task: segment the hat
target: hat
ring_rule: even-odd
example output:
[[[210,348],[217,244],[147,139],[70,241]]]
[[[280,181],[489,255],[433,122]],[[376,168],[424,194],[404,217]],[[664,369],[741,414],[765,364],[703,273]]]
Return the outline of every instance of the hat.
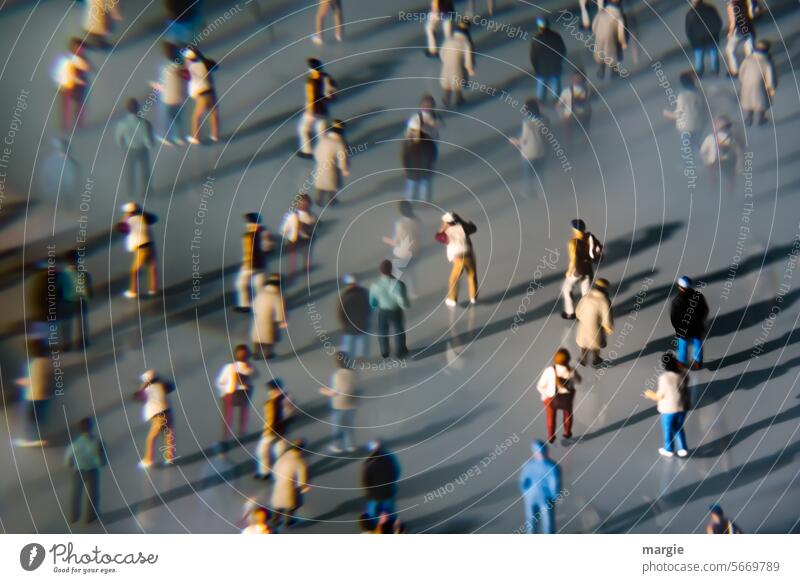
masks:
[[[720,517],[724,516],[724,512],[720,505],[716,504],[714,504],[709,507],[710,513],[710,514],[714,515],[718,515]]]
[[[604,290],[608,289],[609,285],[609,281],[603,278],[597,278],[594,283],[596,288]]]
[[[185,59],[192,60],[196,58],[197,54],[196,50],[191,47],[184,47],[186,48],[182,49],[181,54]]]
[[[449,224],[455,222],[454,215],[450,212],[448,212],[442,215],[442,221]]]
[[[266,388],[269,389],[275,389],[282,390],[284,385],[282,379],[280,378],[276,378],[272,379],[266,383]]]
[[[342,278],[342,283],[345,285],[351,285],[356,283],[356,279],[354,275],[350,274],[345,274]]]
[[[376,439],[371,441],[367,444],[368,451],[374,451],[380,448],[381,447],[381,443],[379,440]]]
[[[157,373],[152,369],[147,369],[140,377],[141,382],[149,383],[153,382],[157,378]]]
[[[581,219],[573,219],[570,224],[573,229],[583,232],[585,232],[586,228],[585,222]]]
[[[306,62],[307,62],[307,66],[311,69],[318,69],[322,68],[322,63],[319,59],[315,58],[308,58]]]
[[[260,223],[260,218],[261,220],[260,214],[255,212],[251,212],[244,215],[244,219],[249,223]]]
[[[121,206],[122,211],[127,213],[131,213],[135,212],[139,210],[139,206],[137,203],[133,202],[129,202]]]
[[[691,279],[687,276],[682,276],[678,279],[678,283],[677,281],[679,287],[685,289],[692,289],[693,287],[693,283]]]
[[[540,29],[547,28],[549,25],[548,19],[542,16],[538,16],[535,20],[536,27]]]

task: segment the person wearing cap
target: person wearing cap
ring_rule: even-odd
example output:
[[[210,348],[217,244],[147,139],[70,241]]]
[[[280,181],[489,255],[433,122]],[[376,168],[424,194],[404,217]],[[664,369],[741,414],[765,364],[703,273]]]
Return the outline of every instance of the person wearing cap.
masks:
[[[163,436],[164,444],[160,450],[164,455],[164,463],[169,466],[174,462],[175,454],[175,447],[174,424],[167,394],[172,390],[172,384],[162,380],[154,370],[148,370],[140,376],[141,384],[134,397],[144,403],[143,412],[144,421],[150,424],[150,428],[146,439],[145,453],[139,464],[140,468],[147,469],[153,465],[154,444],[159,435]]]
[[[369,295],[370,306],[378,309],[378,337],[381,354],[383,358],[388,358],[390,353],[389,339],[390,327],[394,328],[396,338],[398,358],[404,358],[408,353],[404,323],[404,311],[410,307],[405,284],[392,276],[393,267],[391,261],[383,260],[379,266],[380,278],[370,286]]]
[[[575,383],[581,382],[581,376],[569,366],[571,357],[569,351],[561,347],[554,355],[552,365],[544,369],[537,384],[537,388],[546,411],[547,439],[549,443],[553,443],[556,438],[557,412],[563,410],[563,439],[570,439],[572,435],[573,413],[573,406],[575,391]]]
[[[321,0],[318,6],[315,20],[316,28],[315,33],[312,37],[312,42],[317,45],[323,45],[323,28],[325,19],[330,12],[333,12],[335,37],[338,42],[342,42],[343,38],[343,14],[341,0]]]
[[[307,159],[314,159],[312,146],[313,138],[320,135],[325,131],[329,117],[329,102],[336,97],[337,85],[333,78],[323,70],[323,63],[318,59],[310,57],[307,61],[308,72],[305,83],[305,109],[298,126],[299,147],[298,156]]]
[[[128,189],[128,196],[132,198],[140,196],[146,199],[151,179],[150,152],[155,144],[152,124],[141,115],[139,103],[136,99],[132,98],[126,102],[126,113],[117,124],[115,134],[115,140],[119,146],[125,149],[125,156],[124,160],[126,180]],[[137,173],[140,177],[139,191],[137,190],[136,179]]]
[[[727,518],[721,506],[715,504],[710,506],[709,521],[706,528],[706,534],[741,534],[742,532],[740,528],[731,520]]]
[[[308,466],[303,454],[305,444],[303,440],[297,440],[287,444],[283,452],[279,454],[273,468],[274,486],[271,499],[271,506],[276,515],[276,525],[283,523],[286,527],[294,525],[294,516],[302,505],[302,498],[310,489],[307,481],[308,477]]]
[[[320,388],[320,393],[330,399],[330,406],[331,410],[330,419],[332,438],[329,449],[332,454],[349,453],[356,451],[353,441],[353,424],[356,410],[357,396],[357,376],[354,370],[349,367],[348,355],[337,351],[334,357],[337,369],[331,376],[329,385]]]
[[[124,215],[117,227],[118,231],[126,235],[126,248],[134,257],[130,272],[130,282],[129,289],[125,291],[124,296],[131,299],[139,297],[139,275],[143,268],[147,270],[149,277],[149,286],[148,295],[155,296],[157,292],[157,266],[155,246],[151,230],[151,226],[157,221],[157,217],[152,213],[144,212],[138,204],[131,202],[122,206]]]
[[[343,177],[349,176],[349,170],[348,147],[344,137],[344,122],[337,119],[318,137],[314,150],[315,168],[313,172],[316,194],[316,204],[321,207],[329,203],[333,205],[337,203],[336,195],[343,185]]]
[[[250,363],[250,351],[246,345],[241,344],[234,347],[234,362],[225,365],[220,371],[216,380],[217,389],[222,402],[223,416],[222,437],[220,442],[221,446],[231,433],[233,425],[233,409],[239,409],[239,435],[243,436],[246,431],[253,381],[258,373]]]
[[[400,466],[394,454],[386,449],[380,441],[376,440],[368,444],[369,453],[362,464],[361,481],[367,503],[365,513],[372,518],[378,518],[383,512],[392,515],[395,511],[395,500],[397,493],[397,483],[400,479],[401,471]]]
[[[436,30],[440,25],[442,30],[445,42],[452,34],[453,18],[455,14],[455,9],[453,0],[431,0],[431,6],[425,21],[425,30],[427,41],[427,49],[425,52],[426,56],[434,58],[439,54],[436,36]]]
[[[522,467],[519,478],[519,486],[525,506],[525,525],[527,534],[534,534],[540,532],[544,534],[555,534],[555,506],[561,491],[561,472],[559,466],[547,456],[547,445],[539,440],[532,442],[532,456]]]
[[[234,309],[239,312],[246,313],[250,311],[254,293],[263,288],[266,282],[266,257],[272,246],[270,234],[261,224],[260,214],[256,213],[248,213],[244,215],[245,225],[245,231],[242,237],[242,262],[236,282],[237,298],[237,304]]]
[[[767,123],[766,113],[769,109],[774,96],[778,81],[775,67],[769,52],[770,44],[767,40],[759,40],[755,45],[755,50],[743,60],[738,77],[740,85],[740,102],[744,115],[746,125],[751,126],[754,118],[757,114],[759,126]]]
[[[253,319],[251,331],[251,340],[253,344],[253,353],[260,356],[265,360],[274,358],[274,346],[280,339],[280,330],[287,328],[285,304],[281,289],[281,282],[279,274],[270,274],[266,284],[257,292],[253,308]]]
[[[714,77],[718,75],[720,66],[719,47],[720,36],[722,28],[722,20],[718,11],[713,4],[704,0],[691,0],[691,5],[685,16],[685,30],[693,55],[693,66],[698,77],[703,77],[705,70],[705,57],[708,56],[711,72]]]
[[[257,470],[254,477],[259,480],[265,480],[270,477],[273,463],[278,453],[278,444],[284,442],[287,428],[287,422],[296,409],[288,394],[284,390],[282,381],[278,379],[273,379],[266,383],[267,397],[264,407],[264,424],[261,436],[256,448]]]
[[[183,55],[189,75],[189,94],[195,103],[192,119],[192,134],[186,138],[188,142],[196,145],[200,143],[199,135],[201,123],[208,117],[210,124],[210,138],[212,142],[219,142],[219,132],[220,118],[212,72],[217,68],[217,63],[201,54],[199,50],[192,45],[183,50]]]
[[[590,91],[584,73],[576,73],[571,76],[570,82],[563,90],[555,106],[559,120],[562,126],[568,151],[575,145],[575,134],[583,133],[588,137],[592,112]]]
[[[452,265],[448,283],[448,292],[445,302],[448,307],[452,308],[457,305],[458,293],[461,275],[466,272],[470,300],[470,304],[475,304],[477,300],[478,284],[476,260],[470,236],[477,231],[477,227],[471,222],[463,220],[457,213],[447,212],[442,217],[442,223],[436,235],[436,240],[446,245],[446,253],[447,259]]]
[[[439,55],[442,63],[441,68],[441,85],[443,92],[442,102],[445,107],[458,106],[463,103],[463,89],[469,78],[475,75],[474,65],[475,61],[472,43],[469,37],[469,22],[463,19],[459,19],[456,30],[443,42]]]
[[[295,198],[293,205],[284,216],[280,229],[283,241],[287,249],[287,279],[291,281],[295,275],[298,254],[302,254],[304,263],[303,272],[307,274],[310,268],[311,258],[311,240],[317,220],[316,216],[311,210],[312,204],[310,196],[304,193],[299,193]]]
[[[250,518],[250,524],[240,532],[243,534],[272,534],[272,531],[269,525],[269,521],[271,517],[269,510],[262,506],[260,506],[252,511]]]
[[[413,260],[417,251],[421,228],[421,222],[414,212],[412,204],[406,199],[397,203],[400,216],[395,222],[392,237],[383,237],[383,242],[393,248],[393,277],[404,280],[410,300],[416,298],[415,272]]]
[[[575,219],[571,221],[572,237],[568,243],[568,265],[561,291],[564,304],[564,310],[560,316],[565,319],[575,319],[575,312],[572,294],[576,285],[580,284],[581,296],[585,296],[590,290],[593,277],[593,262],[598,259],[597,252],[597,243],[594,237],[587,232],[585,222],[581,219]]]
[[[67,351],[74,347],[79,350],[89,346],[89,300],[93,297],[92,278],[85,266],[85,250],[72,250],[66,254],[67,265],[61,273],[61,278],[63,283],[61,297],[63,302],[62,339],[64,343],[64,350]],[[73,325],[76,331],[73,336]]]
[[[92,523],[97,520],[99,512],[99,497],[100,487],[99,483],[100,469],[107,464],[107,457],[104,445],[99,438],[93,434],[93,419],[88,417],[80,421],[79,435],[71,438],[71,442],[66,448],[64,454],[64,465],[73,470],[73,483],[70,521],[74,523],[80,521],[83,502],[86,501],[86,523]]]
[[[753,52],[756,33],[753,20],[752,0],[727,0],[726,8],[728,21],[727,41],[725,51],[727,59],[729,73],[733,78],[739,74],[738,48],[743,45],[744,54],[748,55]]]
[[[607,336],[613,332],[613,319],[610,301],[608,295],[609,281],[599,277],[594,283],[594,287],[578,301],[575,314],[578,322],[576,329],[576,343],[581,352],[578,364],[586,366],[588,355],[592,354],[592,367],[598,367],[603,361],[600,355],[600,350],[606,346]]]
[[[563,66],[567,53],[567,48],[560,34],[551,28],[547,18],[540,16],[535,21],[537,30],[531,42],[530,53],[530,59],[536,81],[536,97],[540,103],[545,104],[548,100],[557,101],[561,92],[561,78]]]
[[[684,426],[685,419],[690,405],[690,396],[687,370],[682,371],[677,359],[670,353],[666,353],[661,359],[664,369],[658,378],[657,391],[645,390],[643,396],[648,399],[656,402],[661,424],[663,436],[663,447],[659,448],[660,456],[671,457],[676,454],[682,458],[688,456]]]
[[[670,319],[674,329],[677,343],[677,358],[681,365],[688,368],[698,369],[703,365],[703,342],[705,335],[705,321],[709,313],[709,309],[703,294],[699,290],[695,289],[692,280],[686,276],[682,276],[678,281],[678,292],[671,304]],[[691,344],[691,358],[689,354],[689,348]]]
[[[539,190],[540,179],[539,175],[544,169],[549,149],[544,133],[550,121],[541,114],[539,104],[536,99],[530,99],[525,102],[521,131],[518,138],[509,138],[509,142],[518,149],[522,157],[523,173],[523,188],[526,196],[534,196]]]
[[[345,274],[342,279],[343,288],[340,294],[337,309],[337,318],[342,330],[340,350],[350,360],[366,358],[368,352],[368,348],[371,314],[369,291],[358,284],[357,279],[351,274]]]
[[[592,24],[592,31],[595,37],[594,48],[594,59],[598,66],[597,75],[600,80],[604,79],[607,68],[619,75],[619,69],[623,56],[623,52],[627,47],[627,39],[628,35],[625,16],[620,5],[620,0],[610,0],[597,14]]]

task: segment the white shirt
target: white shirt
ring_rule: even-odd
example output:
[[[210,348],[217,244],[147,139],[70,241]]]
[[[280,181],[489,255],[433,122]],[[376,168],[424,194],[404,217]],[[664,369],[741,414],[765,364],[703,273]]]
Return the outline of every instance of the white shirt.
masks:
[[[401,259],[410,259],[413,255],[416,249],[416,243],[419,238],[419,222],[413,218],[407,217],[402,217],[395,222],[394,229],[394,237],[395,245],[393,251],[394,256]]]
[[[126,238],[126,247],[128,251],[133,252],[142,246],[151,242],[152,238],[149,226],[145,220],[143,214],[138,214],[128,217],[125,222],[128,226],[129,231]]]
[[[453,262],[456,258],[465,256],[469,253],[470,248],[467,236],[463,228],[459,223],[448,227],[445,231],[448,239],[447,248],[447,257],[449,262]]]
[[[263,524],[252,524],[242,530],[241,534],[271,534],[269,527]]]
[[[656,393],[658,397],[657,407],[658,413],[676,413],[684,411],[681,395],[681,387],[685,377],[677,373],[669,371],[664,371],[658,378],[658,384]]]
[[[312,226],[316,223],[316,216],[307,211],[296,209],[292,212],[290,212],[285,215],[281,230],[284,239],[292,243],[296,242],[300,239],[308,239],[310,238],[306,230],[301,228],[301,225]]]
[[[245,362],[238,361],[224,366],[217,377],[217,386],[220,396],[231,394],[238,390],[248,390],[251,386],[251,379],[256,377],[256,372],[254,368]],[[238,381],[233,381],[235,376]]]
[[[181,66],[171,61],[163,66],[160,79],[161,89],[160,97],[162,102],[167,105],[179,105],[184,102],[186,95],[186,82],[184,78],[181,74]]]
[[[143,419],[147,421],[169,409],[169,404],[167,398],[167,393],[166,388],[162,382],[158,381],[147,385],[143,390],[146,401],[143,410]]]
[[[201,60],[195,61],[187,61],[187,66],[190,76],[189,91],[192,98],[194,98],[214,88],[211,82],[211,76],[205,63]]]
[[[431,139],[435,140],[439,138],[438,120],[432,112],[425,110],[420,110],[411,116],[407,123],[406,135],[407,137],[413,132],[417,132],[422,131]]]
[[[562,392],[567,392],[563,387],[557,387],[556,382],[556,373],[559,379],[565,381],[570,378],[572,371],[563,365],[558,364],[549,366],[543,371],[537,384],[537,388],[543,401],[555,396],[557,388]]]

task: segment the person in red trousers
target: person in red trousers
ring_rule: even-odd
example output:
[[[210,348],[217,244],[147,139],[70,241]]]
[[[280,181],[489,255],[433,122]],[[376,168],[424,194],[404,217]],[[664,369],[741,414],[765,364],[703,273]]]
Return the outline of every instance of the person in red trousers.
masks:
[[[573,410],[573,404],[575,392],[574,384],[581,381],[580,375],[570,367],[570,353],[564,348],[560,348],[554,355],[552,365],[547,367],[542,373],[537,386],[546,410],[547,434],[549,444],[555,441],[557,411],[563,411],[564,438],[569,440],[572,436]]]

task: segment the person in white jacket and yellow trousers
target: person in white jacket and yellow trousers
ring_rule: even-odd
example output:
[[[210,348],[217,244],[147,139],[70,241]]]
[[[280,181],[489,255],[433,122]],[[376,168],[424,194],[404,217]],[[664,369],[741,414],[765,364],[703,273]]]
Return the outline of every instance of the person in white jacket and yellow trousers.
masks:
[[[124,296],[131,299],[139,297],[139,274],[141,270],[146,269],[149,276],[149,286],[148,295],[155,296],[157,292],[157,267],[155,246],[150,226],[157,221],[157,217],[151,213],[144,212],[142,208],[136,203],[131,202],[121,206],[124,215],[117,227],[118,231],[126,235],[126,248],[134,257],[130,272],[130,282],[129,289],[125,291]]]
[[[447,246],[447,259],[452,265],[448,286],[448,292],[446,300],[446,305],[451,308],[456,306],[458,294],[459,282],[462,274],[466,271],[471,305],[477,302],[478,285],[475,255],[471,243],[470,236],[476,232],[477,228],[472,222],[465,221],[455,213],[449,212],[442,215],[442,224],[436,236],[436,240]]]

